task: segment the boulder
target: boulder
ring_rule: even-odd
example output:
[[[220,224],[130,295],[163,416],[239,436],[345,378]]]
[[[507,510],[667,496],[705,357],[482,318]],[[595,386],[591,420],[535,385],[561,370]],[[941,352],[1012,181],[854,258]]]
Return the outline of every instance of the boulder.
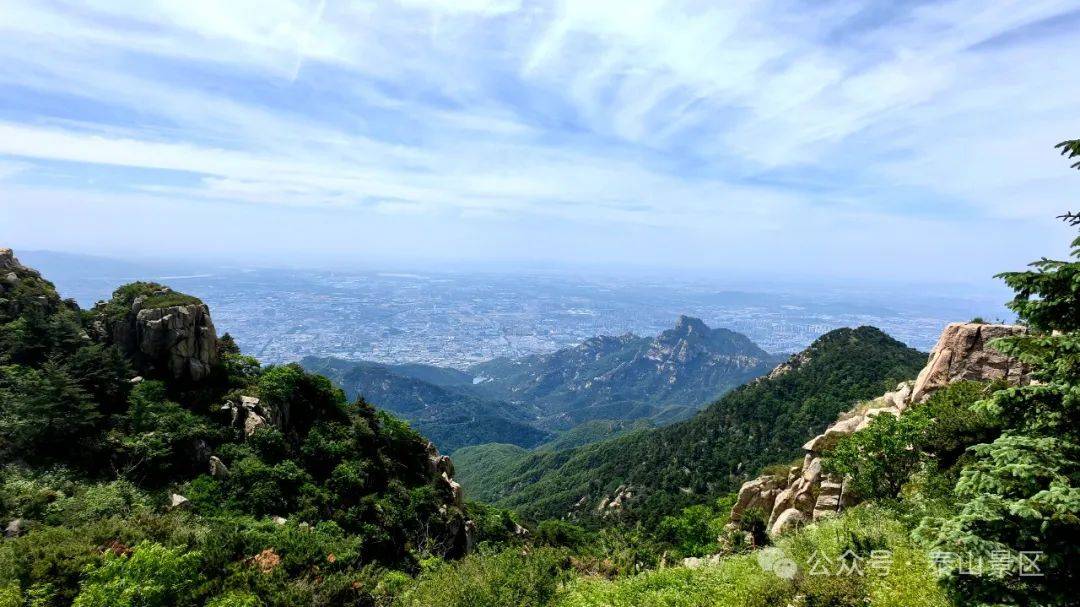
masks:
[[[821,482],[818,496],[814,505],[812,518],[816,521],[828,516],[838,513],[842,506],[843,497],[843,484],[833,479]]]
[[[1024,384],[1030,382],[1030,370],[1018,360],[1000,353],[989,344],[993,339],[1022,335],[1028,331],[1025,327],[1014,325],[969,323],[954,323],[947,326],[932,350],[927,365],[919,374],[912,389],[911,402],[923,402],[935,391],[953,382],[965,380],[988,381],[1003,379],[1014,384]]]
[[[770,527],[769,534],[772,538],[804,525],[807,521],[807,517],[800,511],[793,508],[789,508],[781,513],[777,518],[774,524]]]
[[[855,432],[858,427],[864,420],[864,416],[860,415],[852,415],[838,421],[828,428],[823,433],[812,439],[803,445],[803,449],[812,453],[820,453],[832,447],[841,438]]]
[[[132,300],[130,309],[119,318],[106,311],[108,306],[99,309],[99,314],[94,323],[94,332],[100,340],[117,345],[132,361],[141,376],[165,376],[197,382],[207,378],[218,361],[217,335],[207,306],[197,301],[176,305],[146,308],[147,296],[142,294]],[[168,295],[172,292],[165,286],[152,295]]]
[[[190,502],[186,497],[172,492],[170,495],[170,502],[168,508],[170,510],[183,509],[190,506]]]
[[[228,413],[230,418],[229,423],[235,429],[242,432],[245,437],[250,436],[260,428],[269,427],[275,427],[285,432],[288,421],[288,412],[262,402],[259,398],[251,396],[241,396],[239,406],[231,400],[222,405],[221,410]]]
[[[778,494],[776,498],[768,520],[767,527],[771,527],[778,518],[781,513],[793,506],[794,496],[796,489],[794,486],[789,486]]]
[[[17,518],[10,521],[6,527],[4,534],[6,538],[13,538],[21,536],[25,531],[25,521],[21,518]]]
[[[212,477],[223,479],[229,477],[229,470],[220,458],[216,456],[211,456],[209,459],[209,472]]]
[[[736,503],[733,507],[730,517],[732,521],[739,521],[748,510],[759,509],[767,515],[772,511],[775,500],[782,490],[785,479],[769,476],[763,476],[747,482],[741,486]]]

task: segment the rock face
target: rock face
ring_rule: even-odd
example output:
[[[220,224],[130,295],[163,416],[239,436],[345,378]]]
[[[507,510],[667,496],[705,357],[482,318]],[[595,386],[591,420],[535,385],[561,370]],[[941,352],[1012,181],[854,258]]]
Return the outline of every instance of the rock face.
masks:
[[[117,344],[131,359],[140,373],[151,375],[169,375],[173,378],[199,381],[208,377],[217,360],[217,335],[206,304],[190,303],[158,307],[144,307],[147,297],[139,296],[134,299],[128,312],[121,318],[101,318],[97,324],[98,330],[109,343]],[[155,296],[169,295],[169,291],[165,288]]]
[[[935,391],[953,382],[966,380],[979,381],[1005,380],[1019,385],[1029,382],[1029,371],[1018,361],[1002,354],[988,345],[993,339],[1023,334],[1027,329],[1018,326],[965,323],[953,323],[946,328],[931,353],[927,364],[914,382],[902,382],[895,390],[840,415],[838,419],[822,433],[803,445],[805,455],[801,466],[793,466],[785,477],[765,476],[743,483],[731,515],[732,522],[737,524],[751,509],[758,509],[768,515],[767,530],[775,536],[806,523],[834,515],[855,503],[855,498],[849,491],[845,480],[822,472],[821,455],[832,448],[839,439],[866,428],[876,416],[886,414],[899,416],[913,404],[924,402]],[[793,359],[779,366],[770,376],[784,373],[802,363]]]
[[[438,478],[437,483],[441,484],[445,492],[449,497],[449,504],[459,509],[464,509],[464,495],[460,484],[453,480],[454,468],[453,462],[449,456],[439,454],[438,450],[433,443],[428,442],[426,446],[429,472]],[[461,519],[460,524],[456,525],[452,544],[460,555],[472,551],[476,533],[476,524],[471,520]],[[443,505],[441,511],[447,508]]]
[[[273,427],[283,431],[287,428],[289,414],[288,407],[281,408],[263,403],[259,398],[251,396],[241,395],[239,405],[233,401],[229,401],[222,405],[221,410],[227,412],[230,418],[230,425],[236,430],[242,432],[244,437],[249,437],[258,430],[265,427]]]
[[[1012,383],[1022,383],[1028,380],[1028,372],[1018,360],[1006,356],[986,345],[992,340],[1027,333],[1024,327],[994,324],[954,323],[947,327],[932,350],[929,362],[915,381],[912,397],[913,402],[924,402],[933,391],[949,383],[964,380],[992,380],[1003,379]]]

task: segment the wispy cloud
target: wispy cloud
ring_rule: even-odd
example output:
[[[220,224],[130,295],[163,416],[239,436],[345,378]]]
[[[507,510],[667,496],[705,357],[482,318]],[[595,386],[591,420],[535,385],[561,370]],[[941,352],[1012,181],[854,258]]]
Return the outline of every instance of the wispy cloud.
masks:
[[[70,181],[54,178],[67,165],[112,166],[140,173],[135,186],[105,171],[94,188],[129,195],[133,186],[155,200],[191,200],[246,205],[251,213],[274,214],[278,208],[334,208],[355,218],[396,217],[399,235],[417,228],[420,214],[462,231],[511,225],[544,241],[543,230],[564,230],[582,239],[599,229],[627,229],[646,238],[668,229],[701,232],[690,254],[718,261],[783,249],[778,235],[802,230],[811,214],[822,241],[799,237],[804,247],[817,247],[824,263],[839,263],[832,242],[862,243],[861,229],[879,243],[899,225],[922,226],[911,237],[925,250],[927,234],[954,232],[974,247],[981,233],[1004,234],[1007,220],[1041,231],[1030,242],[1044,241],[1049,219],[1076,187],[1047,151],[1055,141],[1074,134],[1080,79],[1069,62],[1080,46],[1076,1],[827,2],[810,4],[782,1],[702,4],[659,0],[534,2],[503,0],[344,2],[332,0],[236,2],[39,2],[4,0],[0,25],[0,205],[16,196],[72,196]],[[627,242],[614,257],[634,258],[639,249]],[[189,179],[158,178],[168,171],[190,175]],[[725,246],[708,250],[708,233]]]

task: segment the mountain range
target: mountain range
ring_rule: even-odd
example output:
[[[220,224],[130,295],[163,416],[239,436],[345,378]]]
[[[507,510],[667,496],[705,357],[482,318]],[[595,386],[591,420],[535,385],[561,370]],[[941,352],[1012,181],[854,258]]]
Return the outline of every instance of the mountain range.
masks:
[[[484,443],[508,443],[524,448],[534,447],[581,424],[601,420],[641,420],[660,425],[684,419],[728,391],[769,371],[781,358],[764,351],[744,335],[725,329],[708,327],[702,320],[680,315],[674,327],[651,338],[631,334],[596,337],[552,353],[512,359],[499,358],[459,370],[418,364],[394,365],[329,358],[308,357],[302,360],[303,367],[331,378],[351,397],[360,395],[406,419],[446,450]],[[580,442],[582,437],[601,438],[620,432],[623,426],[592,425],[571,440]]]
[[[881,394],[901,381],[915,376],[927,357],[871,326],[831,331],[774,369],[768,376],[754,380],[716,400],[689,420],[655,429],[639,430],[611,439],[563,450],[526,450],[509,445],[481,445],[458,450],[455,455],[459,481],[472,498],[514,509],[535,519],[564,518],[587,520],[611,515],[653,522],[707,496],[734,490],[748,475],[767,465],[800,457],[799,446],[856,403]]]

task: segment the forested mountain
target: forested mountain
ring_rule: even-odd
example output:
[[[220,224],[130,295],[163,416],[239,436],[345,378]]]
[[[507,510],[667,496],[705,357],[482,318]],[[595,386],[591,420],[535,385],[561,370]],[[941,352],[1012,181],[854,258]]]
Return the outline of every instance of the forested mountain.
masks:
[[[731,490],[764,465],[787,461],[799,455],[800,445],[856,402],[876,396],[917,373],[927,357],[871,327],[831,331],[766,377],[752,382],[724,396],[688,421],[653,430],[645,430],[599,443],[559,452],[517,452],[496,446],[481,446],[459,456],[459,479],[472,497],[515,509],[538,519],[569,516],[584,520],[614,516],[626,519],[656,520],[702,498]]]
[[[452,452],[462,446],[489,443],[507,443],[530,448],[550,438],[551,434],[532,425],[536,415],[534,411],[522,405],[492,400],[468,392],[472,377],[458,371],[423,365],[386,365],[370,362],[352,362],[331,358],[306,357],[301,362],[302,366],[312,372],[324,375],[344,389],[349,399],[360,396],[409,421],[414,428],[431,439],[445,451]]]
[[[561,444],[577,446],[619,434],[627,422],[641,421],[647,425],[668,423],[682,419],[725,392],[766,372],[778,358],[765,352],[744,336],[725,329],[711,329],[698,319],[681,316],[674,327],[651,339],[628,334],[620,337],[600,336],[550,354],[511,359],[497,359],[471,367],[465,371],[420,364],[388,365],[374,362],[308,357],[300,363],[310,371],[324,374],[345,390],[350,399],[360,395],[406,419],[445,450],[488,443],[507,443],[530,449],[558,433],[573,431]]]
[[[39,273],[20,264],[10,249],[0,251],[0,515],[8,528],[0,550],[0,604],[105,606],[194,605],[296,605],[365,603],[386,569],[415,570],[418,557],[463,555],[476,536],[448,461],[406,424],[362,401],[351,402],[325,378],[293,365],[264,368],[240,352],[229,337],[218,338],[207,307],[196,298],[153,283],[134,283],[117,289],[112,299],[86,312],[62,297]]]
[[[698,319],[681,315],[674,327],[651,339],[628,334],[620,337],[601,336],[553,353],[514,359],[498,359],[472,366],[469,370],[476,378],[476,388],[486,394],[505,401],[526,403],[543,411],[538,423],[545,427],[564,429],[592,419],[628,419],[651,418],[662,423],[684,418],[727,391],[768,371],[777,360],[743,335],[726,329],[711,329]]]

